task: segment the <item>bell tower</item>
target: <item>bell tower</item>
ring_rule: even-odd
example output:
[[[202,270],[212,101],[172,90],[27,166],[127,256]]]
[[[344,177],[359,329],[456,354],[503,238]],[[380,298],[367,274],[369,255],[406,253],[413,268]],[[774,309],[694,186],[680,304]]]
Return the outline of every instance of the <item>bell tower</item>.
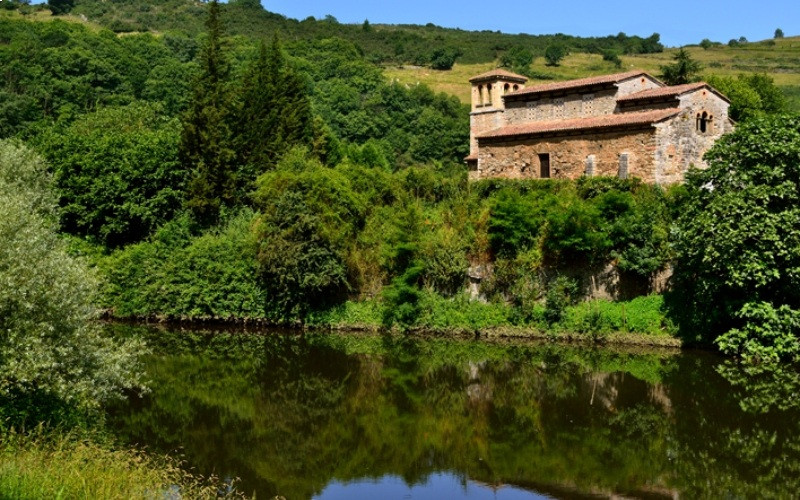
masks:
[[[497,69],[475,76],[469,80],[472,86],[471,99],[470,128],[470,155],[465,159],[471,171],[475,171],[478,167],[478,145],[476,137],[478,134],[499,128],[505,125],[504,113],[505,109],[505,104],[503,100],[504,95],[524,88],[527,77],[501,69]]]

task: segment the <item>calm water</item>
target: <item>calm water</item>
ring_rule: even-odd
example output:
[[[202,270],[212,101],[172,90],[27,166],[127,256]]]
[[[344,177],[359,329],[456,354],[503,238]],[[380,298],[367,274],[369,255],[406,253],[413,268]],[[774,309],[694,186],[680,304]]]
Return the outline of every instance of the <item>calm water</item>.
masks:
[[[408,340],[355,335],[206,333],[178,332],[115,326],[116,334],[145,337],[153,352],[146,360],[152,392],[113,409],[111,420],[124,440],[156,450],[181,453],[189,465],[206,474],[240,478],[239,487],[260,497],[319,498],[441,499],[601,498],[616,495],[641,498],[708,497],[716,498],[795,497],[800,491],[800,376],[793,368],[771,373],[754,368],[747,371],[708,353],[681,353],[442,340]]]

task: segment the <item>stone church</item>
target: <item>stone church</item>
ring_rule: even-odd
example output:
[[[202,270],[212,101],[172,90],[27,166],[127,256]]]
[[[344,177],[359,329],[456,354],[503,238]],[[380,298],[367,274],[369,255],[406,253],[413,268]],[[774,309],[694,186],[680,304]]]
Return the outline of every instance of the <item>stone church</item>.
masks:
[[[733,122],[728,118],[729,99],[704,82],[669,87],[644,71],[635,71],[525,87],[528,78],[500,69],[472,77],[472,104],[470,122],[470,154],[466,159],[472,179],[495,178],[577,178],[581,176],[602,176],[637,177],[648,183],[666,184],[682,182],[689,166],[705,167],[702,156],[722,134],[732,130]]]

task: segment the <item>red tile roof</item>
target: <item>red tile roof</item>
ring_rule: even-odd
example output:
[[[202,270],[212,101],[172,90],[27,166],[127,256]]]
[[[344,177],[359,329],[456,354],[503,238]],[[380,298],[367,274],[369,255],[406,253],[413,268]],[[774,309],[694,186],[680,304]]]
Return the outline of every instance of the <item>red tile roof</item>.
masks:
[[[536,135],[548,133],[554,133],[580,131],[610,129],[622,127],[652,125],[678,114],[680,110],[676,108],[614,114],[594,117],[560,120],[542,121],[516,125],[511,125],[477,135],[477,139],[507,138],[505,137]]]
[[[464,161],[468,161],[466,162],[473,161],[477,161],[478,159],[478,158],[477,154],[472,154],[464,158]]]
[[[633,102],[641,100],[645,100],[671,98],[675,98],[686,93],[694,91],[705,87],[727,101],[728,99],[717,91],[704,82],[696,82],[687,84],[663,87],[655,89],[646,90],[639,92],[623,96],[617,99],[617,102],[623,103],[626,102]]]
[[[503,69],[498,68],[493,70],[483,73],[473,77],[469,81],[472,83],[480,81],[494,79],[498,77],[508,80],[515,81],[522,83],[526,82],[528,78],[522,75],[516,74]]]
[[[651,76],[641,70],[636,70],[623,73],[604,75],[573,80],[530,86],[505,95],[506,99],[513,98],[517,96],[527,96],[532,94],[545,93],[593,86],[597,85],[617,83],[635,77],[642,75]]]

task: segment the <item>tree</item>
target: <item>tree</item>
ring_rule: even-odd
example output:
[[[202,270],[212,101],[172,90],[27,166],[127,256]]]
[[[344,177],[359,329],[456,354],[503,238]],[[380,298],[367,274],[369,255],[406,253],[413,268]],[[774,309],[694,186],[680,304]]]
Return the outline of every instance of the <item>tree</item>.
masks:
[[[233,149],[230,122],[231,99],[226,86],[228,67],[224,54],[219,4],[217,0],[213,0],[209,5],[207,23],[207,38],[200,57],[201,71],[194,83],[192,98],[189,108],[183,119],[183,129],[179,151],[182,164],[192,174],[189,181],[187,205],[200,220],[209,223],[215,221],[222,206],[232,204],[236,199],[235,154]]]
[[[768,361],[799,359],[800,355],[800,190],[800,116],[774,116],[755,119],[740,125],[734,132],[723,137],[707,154],[708,170],[691,170],[687,177],[688,196],[678,223],[677,257],[674,291],[670,294],[671,310],[681,325],[681,330],[693,341],[715,341],[724,352],[753,360]]]
[[[617,51],[612,49],[602,50],[602,56],[604,61],[611,62],[617,68],[622,68],[622,61]]]
[[[777,28],[774,33],[774,37],[775,39],[779,39],[784,38],[784,33],[781,28]]]
[[[325,167],[304,148],[298,147],[289,151],[274,169],[258,177],[254,199],[262,214],[256,229],[259,247],[258,253],[262,282],[275,319],[283,321],[303,320],[309,311],[340,301],[349,289],[348,274],[345,262],[346,252],[355,237],[355,229],[363,224],[364,210],[363,202],[352,190],[348,179],[337,170]]]
[[[706,81],[732,100],[729,112],[731,118],[737,121],[747,120],[763,113],[774,114],[783,112],[786,107],[785,97],[779,88],[774,84],[774,80],[766,74],[755,74],[749,75],[741,74],[736,77],[712,76]]]
[[[53,15],[61,15],[66,14],[70,12],[74,6],[74,0],[48,0],[47,3]]]
[[[501,66],[508,68],[515,73],[526,74],[530,72],[530,66],[534,60],[534,56],[532,52],[526,48],[519,46],[514,46],[501,56]]]
[[[68,254],[66,241],[56,232],[56,204],[45,162],[29,149],[16,142],[0,141],[0,284],[0,376],[0,408],[6,416],[11,407],[29,398],[36,398],[35,415],[27,415],[30,424],[56,416],[47,412],[73,407],[96,409],[100,403],[119,395],[123,389],[140,385],[135,355],[142,347],[137,341],[116,342],[101,333],[98,325],[90,322],[96,315],[91,303],[96,290],[97,280],[86,262]]]
[[[706,38],[701,41],[699,45],[705,50],[707,50],[713,46],[715,44],[710,39]]]
[[[661,78],[669,85],[677,85],[689,83],[699,80],[698,74],[701,69],[701,65],[691,57],[691,55],[684,49],[682,48],[673,56],[674,64],[661,66]]]
[[[434,50],[431,56],[431,68],[437,70],[450,70],[461,53],[460,50],[453,48],[441,48],[441,47]]]
[[[547,66],[559,66],[560,62],[567,54],[567,50],[566,46],[560,43],[555,43],[548,46],[545,51],[545,58]]]
[[[236,114],[235,143],[241,169],[238,181],[240,190],[244,193],[251,191],[253,182],[257,175],[275,166],[285,152],[295,146],[312,144],[314,133],[311,106],[305,81],[287,62],[278,39],[276,35],[269,47],[262,42],[258,57],[244,76],[239,94],[239,106]]]
[[[116,247],[143,239],[159,226],[173,217],[183,204],[187,172],[178,160],[177,149],[180,138],[180,124],[177,119],[164,117],[159,106],[142,103],[136,103],[125,107],[108,108],[83,116],[68,126],[55,128],[40,138],[40,150],[51,160],[61,205],[61,227],[68,233],[90,238],[108,247]]]

